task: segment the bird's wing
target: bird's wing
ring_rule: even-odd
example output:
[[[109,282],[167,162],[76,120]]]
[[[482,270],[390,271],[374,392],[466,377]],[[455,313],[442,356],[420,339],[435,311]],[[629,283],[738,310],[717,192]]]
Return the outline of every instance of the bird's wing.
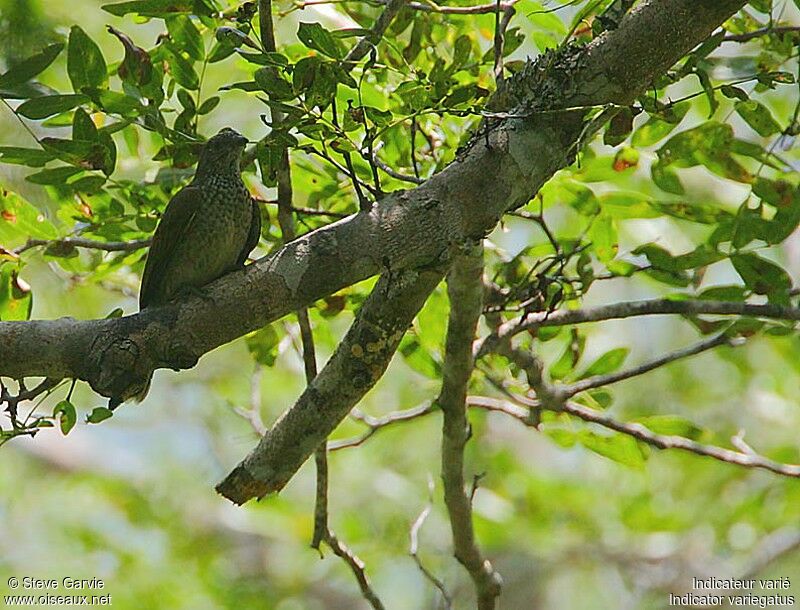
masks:
[[[261,232],[261,216],[259,206],[255,199],[251,198],[252,214],[250,227],[246,242],[242,251],[241,251],[237,260],[237,266],[243,266],[249,254],[257,245],[259,241]]]
[[[155,232],[148,254],[142,279],[139,299],[140,309],[147,307],[152,301],[158,290],[158,280],[163,277],[177,245],[188,231],[195,218],[197,207],[197,201],[201,195],[201,189],[191,186],[187,186],[174,195],[168,204]]]

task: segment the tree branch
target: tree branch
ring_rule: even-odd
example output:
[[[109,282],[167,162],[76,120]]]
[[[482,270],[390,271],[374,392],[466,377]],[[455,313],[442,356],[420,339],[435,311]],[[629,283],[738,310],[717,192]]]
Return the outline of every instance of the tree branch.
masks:
[[[106,251],[110,252],[119,251],[132,251],[147,247],[151,244],[151,239],[134,240],[123,242],[111,241],[107,242],[78,237],[67,237],[63,238],[50,240],[30,238],[21,246],[11,251],[15,254],[18,255],[30,249],[43,246],[48,247],[54,246],[73,247]]]
[[[254,450],[216,487],[219,493],[238,504],[271,492],[279,491],[362,397],[378,381],[388,365],[402,337],[415,316],[444,274],[442,266],[422,271],[383,275],[363,305],[349,331],[323,369],[306,389],[292,408],[282,415]]]
[[[418,543],[419,531],[430,513],[432,507],[433,481],[429,480],[429,500],[425,507],[415,520],[410,529],[409,534],[410,542],[409,553],[414,560],[418,568],[425,578],[435,586],[442,596],[443,604],[445,610],[450,610],[452,607],[452,598],[441,579],[440,579],[423,564],[418,553]]]
[[[775,27],[768,27],[740,34],[732,34],[726,35],[723,39],[724,42],[747,42],[760,37],[772,34],[779,34],[800,32],[800,26],[777,26]]]
[[[721,334],[695,344],[666,354],[631,368],[603,375],[597,375],[580,380],[574,383],[558,387],[558,393],[565,398],[570,398],[581,392],[615,383],[641,375],[680,359],[686,358],[709,350],[722,345],[734,346],[744,344],[743,340],[734,340],[724,334]]]
[[[665,298],[659,299],[623,302],[589,308],[525,314],[521,318],[504,323],[493,333],[475,344],[474,348],[478,356],[496,350],[498,343],[505,341],[522,332],[529,332],[541,327],[561,326],[649,315],[677,314],[686,315],[736,315],[790,321],[800,321],[800,308],[768,304],[754,304],[742,302],[710,301],[696,299],[678,300]]]
[[[387,0],[385,4],[386,8],[376,20],[371,29],[369,34],[363,37],[351,51],[347,55],[344,60],[346,62],[356,62],[366,56],[370,49],[376,46],[388,27],[406,3],[408,0]]]
[[[483,282],[483,247],[477,247],[474,252],[456,258],[448,278],[448,293],[450,305],[441,391],[437,401],[443,412],[442,449],[442,476],[445,502],[450,520],[455,557],[469,573],[474,583],[478,610],[493,610],[501,590],[502,580],[489,561],[483,557],[475,538],[472,520],[471,496],[467,494],[464,476],[464,449],[471,433],[466,415],[466,401],[467,387],[473,370],[472,345],[482,310]]]
[[[711,445],[703,444],[684,437],[654,433],[641,424],[621,422],[603,413],[573,402],[566,402],[562,410],[580,419],[630,436],[659,449],[676,449],[707,457],[746,468],[763,469],[785,476],[795,478],[800,478],[800,465],[779,463],[754,453],[745,453]],[[469,396],[468,405],[508,414],[527,426],[531,426],[528,409],[510,404],[506,401],[484,396]],[[532,403],[523,397],[517,397],[520,404],[530,407]]]

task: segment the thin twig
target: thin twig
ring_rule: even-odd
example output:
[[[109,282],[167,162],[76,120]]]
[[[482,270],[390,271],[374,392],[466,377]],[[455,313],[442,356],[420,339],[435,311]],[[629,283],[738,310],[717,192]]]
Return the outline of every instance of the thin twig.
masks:
[[[787,477],[800,478],[800,465],[779,463],[760,455],[740,452],[712,445],[703,444],[684,437],[658,434],[651,431],[642,424],[636,423],[621,422],[601,412],[573,402],[566,402],[563,407],[563,411],[580,419],[630,436],[659,449],[676,449],[715,459],[719,461],[747,468],[764,469]],[[481,396],[468,396],[468,405],[510,415],[525,425],[530,426],[527,409],[496,398]],[[516,402],[529,407],[532,402],[524,397],[516,397]]]
[[[332,532],[328,532],[326,542],[336,556],[342,559],[347,563],[357,580],[363,597],[370,603],[374,610],[385,610],[385,607],[372,588],[365,571],[365,563],[357,556],[343,543]]]
[[[743,338],[733,339],[723,334],[699,342],[694,345],[671,352],[637,366],[617,372],[589,377],[568,385],[560,386],[558,391],[565,398],[569,398],[581,392],[608,385],[637,376],[644,374],[672,362],[698,354],[722,345],[738,346],[744,343]]]
[[[235,406],[234,411],[248,422],[259,437],[263,437],[266,432],[266,427],[261,417],[260,411],[262,402],[261,393],[261,382],[263,375],[263,368],[261,364],[255,363],[250,382],[250,401],[249,408],[245,408],[240,406]]]
[[[501,1],[497,0],[496,4],[495,21],[494,46],[494,66],[493,71],[496,85],[498,89],[502,86],[504,79],[503,57],[505,42],[505,33],[508,26],[515,13],[514,5],[508,6],[501,11]]]
[[[376,166],[387,174],[395,179],[419,185],[426,181],[417,176],[413,176],[402,173],[394,169],[379,158],[378,153],[383,146],[383,141],[373,148],[371,155],[372,161]]]
[[[359,446],[381,429],[389,425],[396,423],[409,421],[429,414],[435,411],[434,405],[429,402],[413,408],[392,413],[380,418],[376,418],[362,413],[355,408],[351,414],[352,418],[362,422],[367,425],[368,430],[362,434],[354,438],[328,442],[328,451],[334,451]]]
[[[747,42],[756,38],[772,34],[794,33],[800,31],[800,26],[778,26],[776,27],[768,27],[740,34],[733,34],[727,35],[723,38],[723,42]]]
[[[428,580],[438,589],[442,596],[444,610],[450,610],[452,607],[452,597],[448,592],[443,582],[430,571],[422,562],[418,554],[418,545],[419,531],[430,513],[433,505],[433,493],[434,485],[433,481],[429,476],[429,499],[423,510],[415,520],[411,527],[409,532],[410,542],[409,553],[414,560],[418,568],[427,580]]]
[[[683,437],[671,435],[663,435],[654,433],[641,424],[620,422],[603,413],[573,402],[569,402],[564,405],[564,411],[585,421],[597,424],[633,437],[649,445],[662,449],[677,449],[712,458],[725,462],[749,468],[765,469],[780,475],[796,478],[800,478],[800,465],[796,465],[779,463],[757,454],[747,454],[715,446],[703,444]]]
[[[589,308],[548,312],[527,313],[520,318],[504,323],[493,333],[475,343],[475,352],[478,357],[495,349],[498,342],[505,341],[522,332],[531,331],[541,327],[561,326],[650,315],[678,314],[685,315],[733,315],[792,321],[800,321],[800,308],[770,304],[755,304],[743,302],[711,301],[696,299],[674,300],[665,298],[636,301],[627,301]]]
[[[431,1],[426,3],[418,2],[407,2],[407,8],[424,12],[435,13],[459,15],[473,15],[494,13],[497,9],[497,5],[494,3],[471,6],[441,6]],[[306,0],[301,2],[297,2],[296,5],[301,10],[309,6],[325,4],[333,4],[341,2],[343,0]],[[500,3],[501,10],[505,10],[508,6],[512,6],[519,0],[513,0]],[[370,0],[366,3],[372,3],[382,5],[388,5],[392,0]]]
[[[310,216],[323,216],[340,219],[352,215],[348,213],[327,211],[328,210],[320,210],[312,208],[294,206],[293,210],[296,214]]]
[[[391,23],[406,3],[408,0],[387,0],[385,4],[386,7],[376,20],[369,33],[360,40],[357,44],[347,55],[344,60],[346,62],[356,62],[366,56],[370,49],[376,46]]]
[[[105,242],[86,238],[74,237],[65,237],[67,238],[53,239],[49,240],[43,239],[29,238],[24,245],[14,249],[12,252],[17,255],[36,247],[65,246],[106,251],[110,252],[123,251],[132,251],[148,247],[151,243],[151,239],[132,240],[127,242],[117,241]]]

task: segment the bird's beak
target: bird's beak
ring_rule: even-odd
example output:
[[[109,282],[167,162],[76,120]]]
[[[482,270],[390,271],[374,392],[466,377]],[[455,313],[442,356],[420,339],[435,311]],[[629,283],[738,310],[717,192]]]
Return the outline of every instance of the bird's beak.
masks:
[[[239,144],[243,147],[247,145],[247,144],[251,142],[245,137],[239,134],[237,140],[238,144]]]

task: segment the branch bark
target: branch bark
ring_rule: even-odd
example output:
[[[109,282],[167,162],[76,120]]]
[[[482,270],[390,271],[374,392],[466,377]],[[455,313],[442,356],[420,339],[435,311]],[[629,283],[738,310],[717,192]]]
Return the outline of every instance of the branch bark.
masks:
[[[472,521],[471,496],[467,493],[464,475],[464,450],[470,434],[466,402],[468,384],[473,370],[472,344],[482,310],[483,282],[483,248],[475,248],[474,252],[457,258],[448,277],[448,293],[450,301],[450,312],[447,331],[442,388],[437,402],[443,413],[442,436],[442,475],[445,503],[449,515],[455,556],[468,572],[474,583],[478,610],[494,610],[502,586],[502,579],[489,560],[484,558],[476,541]]]
[[[400,340],[429,295],[443,277],[446,266],[431,269],[383,275],[358,313],[355,321],[331,358],[302,394],[295,405],[282,416],[261,440],[258,445],[217,487],[218,492],[237,504],[280,490],[314,451],[330,434],[351,409],[382,376],[399,344]]]

